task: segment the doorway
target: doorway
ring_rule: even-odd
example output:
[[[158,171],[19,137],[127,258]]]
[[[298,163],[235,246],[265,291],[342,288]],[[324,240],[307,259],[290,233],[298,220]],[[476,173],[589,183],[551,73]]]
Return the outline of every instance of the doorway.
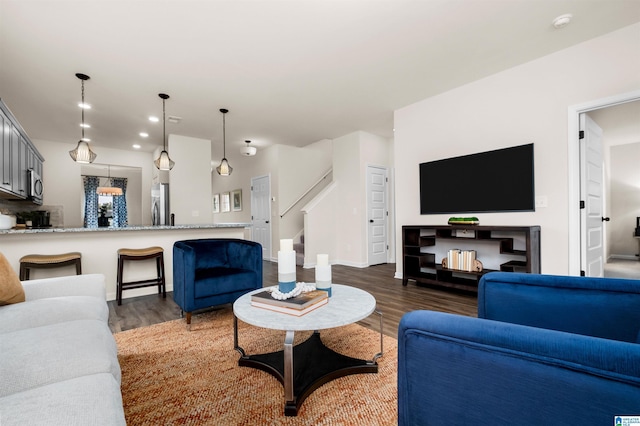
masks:
[[[263,253],[263,260],[271,260],[271,208],[270,175],[255,177],[251,178],[251,209],[252,231],[252,239],[262,245]]]
[[[632,92],[608,98],[593,101],[580,105],[569,107],[568,112],[569,176],[569,275],[587,275],[588,268],[584,263],[586,258],[583,248],[586,237],[583,230],[586,229],[583,209],[581,209],[582,201],[585,201],[581,195],[581,189],[585,184],[580,163],[579,123],[581,115],[586,114],[596,118],[596,122],[601,120],[597,115],[603,111],[611,111],[615,108],[640,104],[640,91]],[[611,218],[612,222],[605,222],[605,231],[603,235],[603,254],[606,263],[609,251],[606,242],[606,235],[607,229],[615,219]],[[609,176],[606,171],[603,187],[606,200],[609,186]],[[609,217],[608,212],[609,206],[605,203],[603,218]],[[605,139],[607,134],[607,125],[601,122],[604,131]],[[605,146],[605,161],[607,161],[608,150]],[[633,229],[629,229],[627,236],[630,236]],[[605,262],[605,277],[607,275]]]
[[[386,168],[377,166],[367,166],[367,183],[366,187],[367,195],[367,210],[368,266],[386,263],[388,262],[388,231],[389,227],[388,202],[388,171]]]

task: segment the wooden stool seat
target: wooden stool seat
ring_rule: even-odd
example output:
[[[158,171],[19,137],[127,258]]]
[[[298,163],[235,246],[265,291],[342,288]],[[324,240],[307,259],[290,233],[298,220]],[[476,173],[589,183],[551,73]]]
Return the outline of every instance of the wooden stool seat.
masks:
[[[164,267],[164,251],[162,247],[156,246],[136,249],[126,248],[118,249],[117,293],[117,304],[121,306],[122,300],[122,294],[123,290],[153,286],[158,285],[158,294],[162,293],[164,299],[166,296],[166,289]],[[142,280],[125,282],[123,277],[124,261],[139,261],[148,259],[156,259],[156,266],[157,276],[154,278]]]
[[[72,252],[68,253],[44,255],[40,254],[31,254],[23,256],[20,260],[20,280],[30,280],[30,269],[38,269],[55,268],[70,265],[75,265],[77,275],[81,275],[81,253],[77,252]]]

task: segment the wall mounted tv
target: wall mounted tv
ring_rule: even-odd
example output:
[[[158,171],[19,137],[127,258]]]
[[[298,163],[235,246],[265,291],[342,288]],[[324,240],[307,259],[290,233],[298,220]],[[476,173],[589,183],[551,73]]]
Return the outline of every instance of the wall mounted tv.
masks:
[[[421,214],[502,212],[535,211],[534,172],[534,151],[533,144],[523,145],[423,163],[420,164],[420,200]]]

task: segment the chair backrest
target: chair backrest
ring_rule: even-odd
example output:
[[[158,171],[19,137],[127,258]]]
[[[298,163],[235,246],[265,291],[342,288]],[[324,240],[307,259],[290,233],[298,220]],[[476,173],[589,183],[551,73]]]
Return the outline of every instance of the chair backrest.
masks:
[[[549,275],[517,273],[492,272],[483,276],[480,281],[478,291],[478,317],[500,321],[623,341],[640,343],[640,280]]]
[[[254,259],[257,253],[258,259],[261,263],[262,250],[260,244],[252,241],[239,239],[228,239],[200,239],[176,241],[174,245],[186,251],[192,252],[195,257],[195,270],[219,267],[238,267],[247,266],[246,262]]]

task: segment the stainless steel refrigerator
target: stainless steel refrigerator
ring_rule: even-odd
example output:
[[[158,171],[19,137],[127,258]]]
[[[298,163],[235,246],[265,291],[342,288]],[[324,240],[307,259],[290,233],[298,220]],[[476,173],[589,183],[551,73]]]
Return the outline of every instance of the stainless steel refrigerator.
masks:
[[[151,212],[152,216],[152,223],[154,226],[165,225],[170,225],[169,187],[169,184],[153,184],[151,191],[151,196],[152,200],[151,204],[152,210]]]

